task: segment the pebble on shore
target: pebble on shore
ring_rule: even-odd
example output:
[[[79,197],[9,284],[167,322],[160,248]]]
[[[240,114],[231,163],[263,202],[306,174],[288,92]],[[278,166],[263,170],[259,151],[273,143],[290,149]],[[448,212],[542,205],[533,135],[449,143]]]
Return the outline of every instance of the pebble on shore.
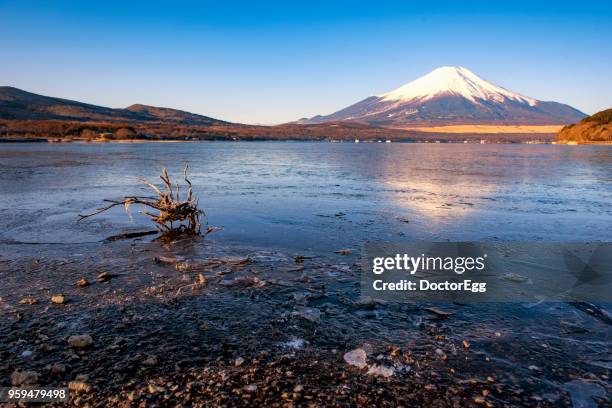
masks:
[[[93,340],[91,336],[84,334],[86,335],[74,335],[69,337],[68,339],[68,343],[71,348],[85,348],[90,346],[93,344]]]
[[[66,299],[65,295],[61,294],[56,294],[51,297],[51,302],[55,304],[62,304],[66,303]]]

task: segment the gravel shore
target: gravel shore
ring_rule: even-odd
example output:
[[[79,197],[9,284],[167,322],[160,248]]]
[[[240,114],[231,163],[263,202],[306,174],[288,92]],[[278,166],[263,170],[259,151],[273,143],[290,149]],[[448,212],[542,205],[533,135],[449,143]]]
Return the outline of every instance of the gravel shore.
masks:
[[[0,257],[0,311],[0,376],[1,386],[36,384],[71,388],[69,406],[449,406],[606,406],[611,402],[609,324],[567,304],[518,305],[514,304],[483,305],[383,303],[359,298],[359,255],[348,251],[310,258],[305,254],[288,254],[245,248],[222,248],[210,242],[188,240],[168,243],[136,241],[57,247],[38,245],[8,245]]]

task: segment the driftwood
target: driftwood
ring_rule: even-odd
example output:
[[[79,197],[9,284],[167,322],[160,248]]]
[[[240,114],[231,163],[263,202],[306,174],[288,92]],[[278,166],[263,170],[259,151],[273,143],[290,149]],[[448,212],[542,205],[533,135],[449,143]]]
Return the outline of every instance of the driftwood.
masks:
[[[178,182],[173,186],[167,171],[163,169],[160,177],[164,185],[164,191],[145,179],[140,180],[157,193],[158,197],[127,196],[120,200],[103,200],[109,204],[89,214],[79,216],[79,221],[101,213],[117,206],[123,206],[127,212],[131,205],[139,204],[151,210],[157,210],[157,215],[146,210],[141,211],[157,224],[158,230],[163,233],[182,232],[196,235],[200,233],[201,227],[200,217],[205,217],[204,211],[198,208],[198,199],[193,196],[192,185],[188,177],[188,165],[184,166],[183,177],[187,187],[186,199],[181,200],[180,193],[180,186]]]

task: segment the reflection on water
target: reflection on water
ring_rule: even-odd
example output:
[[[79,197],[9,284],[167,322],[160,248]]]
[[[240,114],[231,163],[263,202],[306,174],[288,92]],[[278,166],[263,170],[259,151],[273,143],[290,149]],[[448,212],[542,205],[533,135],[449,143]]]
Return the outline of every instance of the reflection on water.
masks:
[[[612,149],[606,147],[599,150],[595,148],[573,151],[564,146],[524,146],[492,145],[484,146],[446,145],[424,145],[423,148],[410,149],[402,153],[400,161],[385,160],[386,184],[392,188],[389,198],[411,212],[415,212],[431,226],[448,223],[460,224],[469,229],[469,224],[478,225],[487,217],[499,217],[490,226],[500,239],[507,232],[504,228],[516,222],[526,230],[535,227],[546,228],[548,220],[560,225],[580,213],[590,213],[593,217],[610,215],[605,203],[611,198],[609,185],[611,174],[610,169]],[[545,236],[530,236],[526,234],[522,239],[546,239]],[[609,222],[608,229],[600,239],[610,238]],[[576,228],[576,233],[581,234],[580,228]]]
[[[186,161],[190,163],[192,180],[213,225],[225,227],[214,239],[272,247],[286,247],[317,251],[346,247],[358,247],[366,240],[538,240],[549,241],[610,240],[612,228],[610,204],[612,200],[612,148],[603,146],[395,144],[349,144],[264,142],[260,143],[84,144],[45,145],[41,144],[5,144],[0,147],[0,241],[45,242],[81,242],[96,241],[110,235],[149,227],[148,221],[134,210],[132,221],[120,209],[79,224],[75,222],[78,213],[96,208],[104,199],[142,193],[139,177],[156,180],[163,165],[177,175]]]
[[[435,224],[449,218],[455,218],[466,217],[470,213],[477,210],[482,201],[488,199],[497,190],[497,184],[481,181],[479,185],[474,186],[474,178],[458,175],[452,179],[426,179],[419,177],[409,177],[405,176],[399,177],[392,176],[385,182],[394,191],[388,196],[391,200],[407,210],[417,213],[419,217],[426,218],[429,223]]]
[[[453,146],[456,150],[440,149],[436,146],[423,152],[412,151],[410,156],[404,157],[403,161],[412,164],[408,166],[391,165],[385,162],[389,167],[386,172],[389,176],[386,183],[399,192],[391,197],[397,203],[409,210],[416,211],[419,217],[426,217],[430,223],[435,224],[449,217],[454,218],[464,217],[481,206],[481,200],[486,198],[497,189],[496,168],[488,162],[487,154],[477,149],[466,149],[461,146]],[[394,171],[395,167],[400,167],[401,171]]]

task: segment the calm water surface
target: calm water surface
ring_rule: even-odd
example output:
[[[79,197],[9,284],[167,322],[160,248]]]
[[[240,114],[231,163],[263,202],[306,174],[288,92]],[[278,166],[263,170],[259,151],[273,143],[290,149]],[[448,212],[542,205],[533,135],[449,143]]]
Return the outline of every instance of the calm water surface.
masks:
[[[245,244],[260,247],[318,252],[350,247],[359,248],[364,240],[431,240],[612,241],[612,146],[410,144],[385,144],[254,142],[250,143],[203,142],[199,143],[0,144],[0,242],[76,243],[97,241],[114,234],[151,228],[150,222],[134,206],[129,216],[120,208],[78,224],[76,214],[95,210],[104,199],[144,193],[139,177],[157,181],[161,167],[180,177],[184,162],[189,162],[194,189],[209,217],[210,225],[224,227],[213,239],[234,244]]]

